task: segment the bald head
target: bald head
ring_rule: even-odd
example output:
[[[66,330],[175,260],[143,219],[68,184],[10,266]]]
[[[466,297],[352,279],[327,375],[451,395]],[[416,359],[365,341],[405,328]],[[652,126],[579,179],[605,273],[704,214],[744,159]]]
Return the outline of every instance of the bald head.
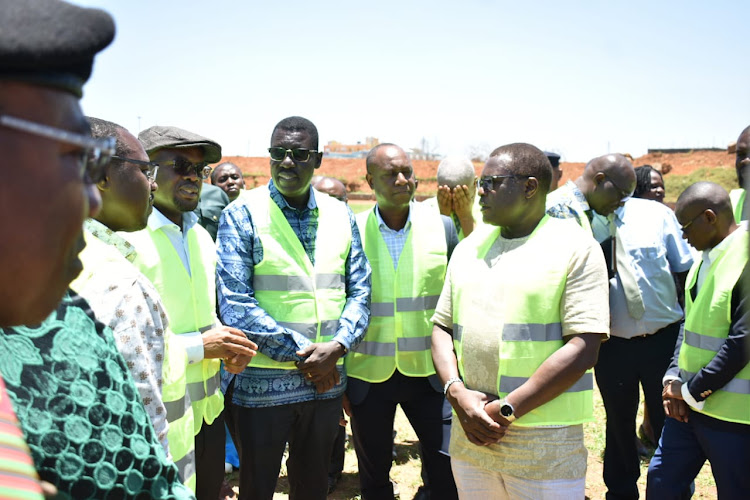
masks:
[[[402,148],[392,143],[381,143],[370,150],[366,158],[366,163],[367,173],[371,174],[379,167],[388,162],[389,159],[401,155],[407,156]]]
[[[552,176],[552,171],[550,163],[545,153],[531,144],[521,143],[514,143],[499,147],[491,153],[490,158],[494,158],[513,174],[523,176],[533,177],[537,179],[540,192],[545,195],[549,192]]]
[[[312,182],[312,186],[317,190],[327,194],[345,203],[347,202],[347,192],[346,187],[340,180],[330,177],[316,176]]]
[[[686,189],[678,198],[675,209],[675,214],[683,229],[683,236],[698,250],[704,250],[712,248],[717,245],[737,227],[735,222],[730,198],[726,190],[718,184],[710,182],[697,182]]]
[[[750,166],[750,125],[742,131],[737,140],[736,147],[736,170],[740,187],[745,187],[745,181],[747,176],[745,173]]]
[[[451,188],[464,185],[469,186],[473,186],[475,175],[475,170],[473,164],[469,159],[460,157],[447,157],[439,163],[437,170],[437,181],[439,186],[447,186]]]
[[[620,154],[609,154],[594,158],[587,163],[581,176],[575,182],[578,187],[584,195],[591,208],[601,215],[605,216],[610,214],[625,202],[634,192],[636,185],[636,175],[633,167],[628,158]]]

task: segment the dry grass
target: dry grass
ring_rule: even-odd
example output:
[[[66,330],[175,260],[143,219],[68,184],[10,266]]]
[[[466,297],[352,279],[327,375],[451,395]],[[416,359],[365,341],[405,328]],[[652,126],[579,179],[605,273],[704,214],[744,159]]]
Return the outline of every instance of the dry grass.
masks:
[[[417,438],[403,412],[399,409],[396,415],[395,427],[397,431],[396,444],[397,457],[392,464],[391,477],[398,485],[401,499],[411,500],[421,484],[419,455]],[[599,392],[594,390],[594,421],[585,425],[585,444],[589,451],[586,491],[587,498],[594,500],[604,499],[606,490],[602,478],[602,460],[605,438],[605,413]],[[328,498],[334,500],[360,499],[356,456],[352,446],[347,444],[344,472],[337,488]],[[693,499],[717,499],[717,492],[708,462],[696,479],[696,491]],[[288,486],[285,467],[282,463],[282,468],[274,499],[288,499]],[[638,482],[641,498],[645,498],[645,482],[648,463],[644,461],[641,465],[641,476]],[[639,411],[639,423],[642,416]]]

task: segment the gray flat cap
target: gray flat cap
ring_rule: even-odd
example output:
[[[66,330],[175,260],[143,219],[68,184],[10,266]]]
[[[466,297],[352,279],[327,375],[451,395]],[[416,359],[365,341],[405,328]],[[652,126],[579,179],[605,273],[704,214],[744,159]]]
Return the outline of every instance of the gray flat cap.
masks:
[[[95,54],[110,44],[114,37],[115,27],[111,16],[102,10],[78,7],[59,0],[0,0],[0,80],[22,81],[63,90],[80,97],[83,85],[90,76]]]
[[[172,126],[154,126],[140,132],[138,138],[146,151],[150,156],[158,150],[167,148],[169,149],[193,147],[200,147],[204,150],[205,161],[212,163],[219,162],[222,156],[221,146],[214,141],[194,133]]]

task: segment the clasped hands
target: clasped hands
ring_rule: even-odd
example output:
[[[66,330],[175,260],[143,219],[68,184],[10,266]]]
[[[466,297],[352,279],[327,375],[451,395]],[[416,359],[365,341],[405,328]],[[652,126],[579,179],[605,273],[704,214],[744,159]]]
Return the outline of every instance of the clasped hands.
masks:
[[[453,384],[448,391],[447,398],[455,410],[462,427],[469,441],[477,446],[485,446],[497,443],[502,439],[510,423],[500,415],[500,400],[495,396],[468,389],[461,384]]]
[[[312,344],[297,352],[296,354],[304,359],[300,361],[296,362],[296,366],[303,374],[306,379],[315,384],[318,393],[324,393],[331,389],[340,382],[340,376],[336,366],[338,359],[344,355],[345,351],[343,345],[336,341],[328,341],[330,342],[316,343]]]
[[[664,408],[666,416],[673,418],[681,422],[686,423],[688,420],[688,404],[684,401],[681,390],[683,383],[679,380],[671,380],[668,384],[664,386],[662,395]]]

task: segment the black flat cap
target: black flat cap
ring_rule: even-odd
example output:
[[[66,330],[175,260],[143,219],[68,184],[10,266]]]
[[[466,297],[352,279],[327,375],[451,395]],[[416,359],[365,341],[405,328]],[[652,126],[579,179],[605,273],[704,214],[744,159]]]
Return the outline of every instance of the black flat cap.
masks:
[[[172,126],[154,126],[140,132],[138,138],[146,151],[150,156],[158,150],[167,148],[171,149],[176,148],[200,147],[204,150],[205,161],[212,163],[218,162],[222,157],[220,145],[214,141],[194,133]]]
[[[0,80],[16,80],[61,89],[81,97],[83,85],[90,76],[95,54],[110,44],[114,37],[115,27],[112,17],[102,10],[78,7],[59,0],[0,0]]]
[[[559,154],[551,152],[545,151],[544,152],[544,153],[547,157],[552,167],[555,168],[559,167],[560,160],[561,156]]]

